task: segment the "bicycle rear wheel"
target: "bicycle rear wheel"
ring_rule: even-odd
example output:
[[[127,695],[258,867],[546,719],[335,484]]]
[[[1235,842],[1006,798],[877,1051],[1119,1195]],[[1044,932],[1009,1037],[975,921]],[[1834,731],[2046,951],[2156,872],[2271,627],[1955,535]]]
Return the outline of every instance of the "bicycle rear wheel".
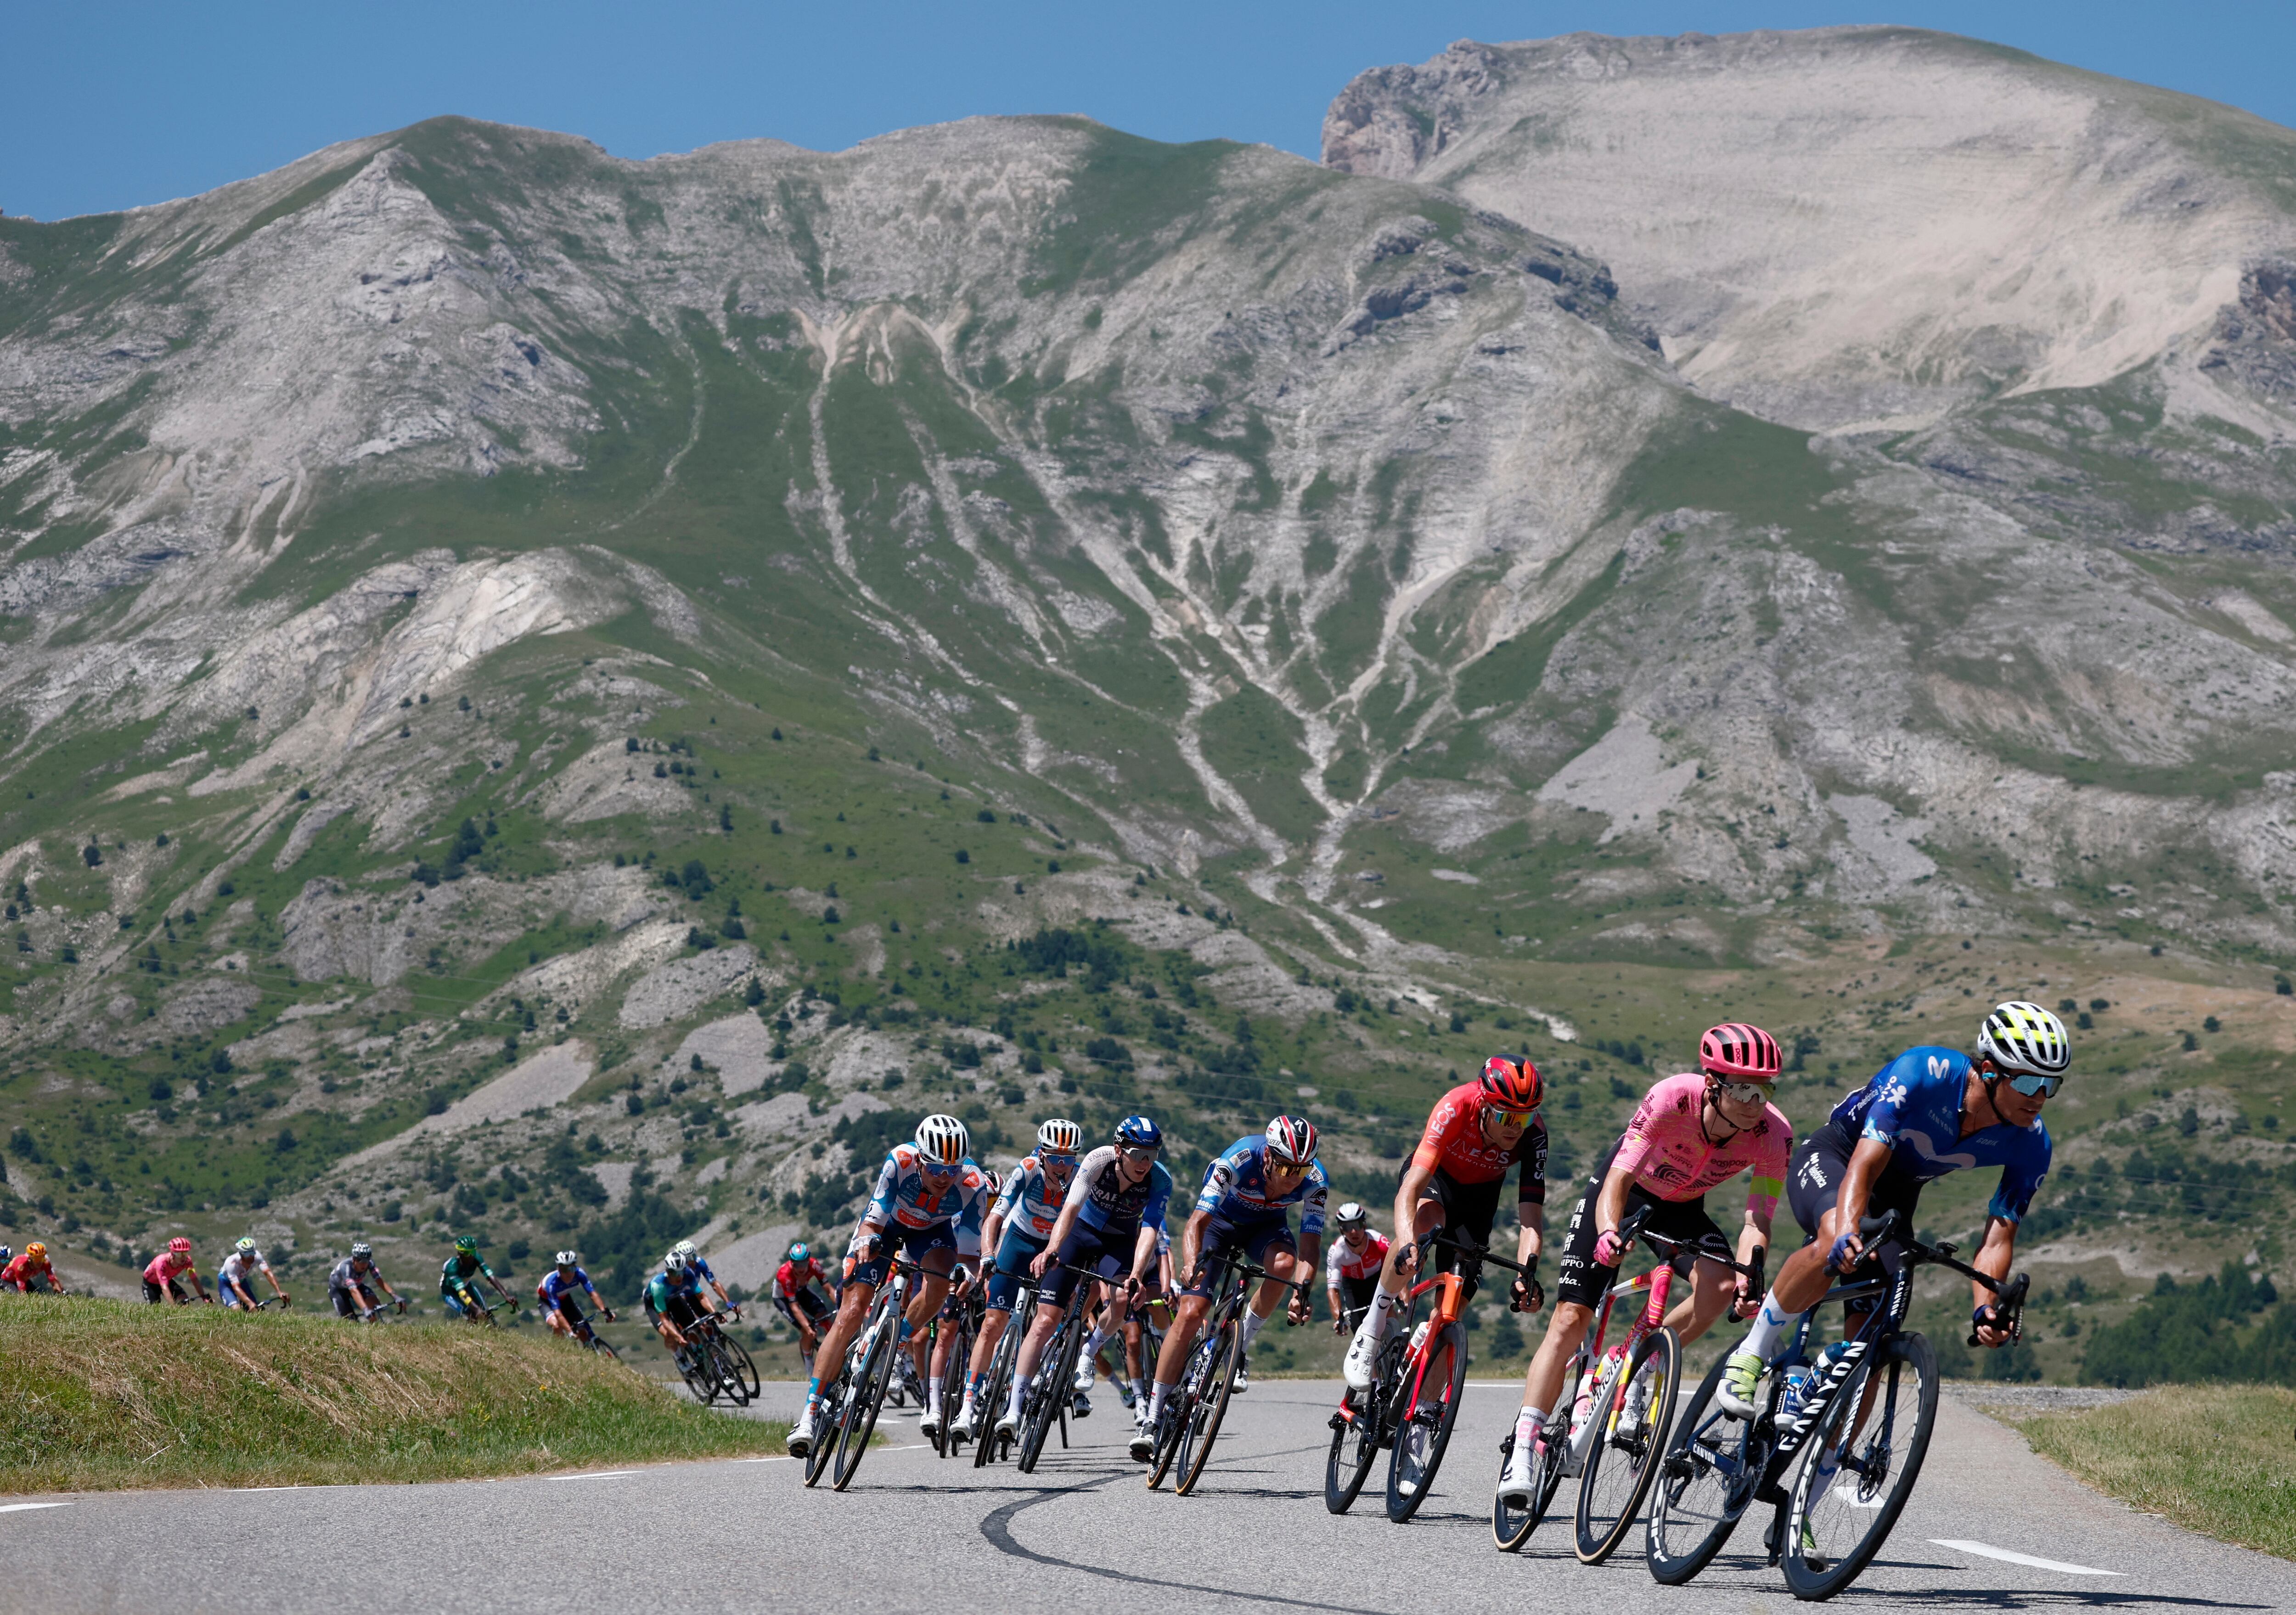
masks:
[[[971,1331],[960,1323],[951,1325],[954,1334],[940,1379],[941,1424],[935,1440],[939,1456],[946,1458],[956,1449],[957,1414],[961,1407],[972,1345]]]
[[[1188,1496],[1200,1480],[1218,1432],[1232,1392],[1234,1372],[1240,1354],[1240,1324],[1231,1317],[1216,1334],[1211,1355],[1203,1363],[1203,1376],[1181,1432],[1177,1459],[1179,1476],[1175,1484],[1175,1495]]]
[[[900,1348],[895,1339],[898,1313],[889,1307],[848,1406],[837,1455],[833,1490],[846,1490],[869,1444],[882,1405],[893,1378]]]
[[[1935,1357],[1924,1336],[1898,1335],[1852,1369],[1810,1437],[1792,1490],[1781,1567],[1787,1586],[1799,1600],[1826,1600],[1851,1584],[1877,1554],[1897,1522],[1918,1476],[1935,1423],[1938,1393]]]
[[[724,1344],[743,1394],[745,1402],[755,1400],[761,1392],[762,1383],[754,1361],[744,1347],[729,1336],[725,1338]]]
[[[985,1468],[1010,1443],[996,1433],[996,1422],[1007,1405],[1022,1322],[1017,1310],[1008,1319],[990,1366],[989,1373],[984,1386],[985,1404],[977,1404],[977,1415],[983,1428],[974,1446],[973,1466]]]
[[[1421,1381],[1412,1386],[1409,1402],[1393,1434],[1386,1495],[1387,1515],[1395,1524],[1407,1522],[1419,1509],[1432,1484],[1456,1423],[1465,1385],[1467,1357],[1465,1332],[1457,1322],[1450,1322],[1430,1340],[1417,1370]],[[1424,1379],[1425,1368],[1447,1352],[1449,1365],[1431,1406],[1425,1400],[1431,1387]]]
[[[713,1405],[718,1392],[718,1383],[714,1368],[709,1360],[706,1346],[698,1340],[692,1340],[674,1359],[683,1380],[697,1402],[704,1406]]]
[[[1673,1421],[1679,1379],[1679,1345],[1672,1331],[1662,1327],[1644,1338],[1620,1372],[1614,1364],[1594,1401],[1590,1415],[1599,1421],[1587,1447],[1577,1512],[1577,1553],[1581,1562],[1597,1565],[1609,1557],[1630,1529],[1645,1499]]]
[[[1714,1398],[1728,1358],[1726,1351],[1702,1381],[1662,1457],[1648,1517],[1645,1555],[1652,1578],[1661,1585],[1682,1585],[1702,1572],[1726,1543],[1745,1512],[1767,1462],[1771,1442],[1756,1438],[1757,1423],[1735,1419],[1715,1406]]]

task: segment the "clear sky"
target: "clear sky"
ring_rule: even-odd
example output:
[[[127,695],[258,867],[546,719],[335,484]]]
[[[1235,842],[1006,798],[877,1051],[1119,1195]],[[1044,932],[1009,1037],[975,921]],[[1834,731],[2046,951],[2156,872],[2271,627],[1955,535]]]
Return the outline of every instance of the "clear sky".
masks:
[[[399,0],[386,5],[125,1],[86,6],[17,0],[0,6],[0,210],[46,218],[162,201],[271,168],[324,145],[450,112],[579,134],[627,158],[759,135],[832,150],[888,130],[981,113],[1077,112],[1158,139],[1230,136],[1316,155],[1322,112],[1336,90],[1365,67],[1427,59],[1456,39],[1513,40],[1587,30],[1626,36],[1886,21],[1981,37],[2073,64],[2229,102],[2286,125],[2296,121],[2296,0],[1898,0],[1888,8],[1793,0],[820,0],[809,4],[696,0],[634,3]]]

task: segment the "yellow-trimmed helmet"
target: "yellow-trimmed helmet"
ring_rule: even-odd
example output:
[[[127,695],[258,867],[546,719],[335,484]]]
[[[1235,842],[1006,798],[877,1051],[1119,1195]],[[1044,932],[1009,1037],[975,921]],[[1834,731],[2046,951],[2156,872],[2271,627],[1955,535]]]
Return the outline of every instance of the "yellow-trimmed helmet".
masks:
[[[2063,1074],[2070,1066],[2070,1040],[2064,1025],[2055,1014],[2036,1003],[2009,1000],[1997,1005],[1985,1020],[1977,1040],[1977,1053],[1992,1060],[1996,1067],[2007,1073],[2053,1076]]]

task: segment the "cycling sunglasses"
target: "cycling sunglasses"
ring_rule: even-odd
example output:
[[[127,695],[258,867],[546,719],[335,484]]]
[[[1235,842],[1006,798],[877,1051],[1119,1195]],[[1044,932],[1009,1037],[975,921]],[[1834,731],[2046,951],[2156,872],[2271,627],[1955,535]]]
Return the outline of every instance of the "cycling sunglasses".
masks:
[[[1119,1154],[1127,1160],[1136,1163],[1152,1161],[1159,1152],[1159,1146],[1119,1146]]]
[[[1538,1111],[1537,1107],[1528,1110],[1520,1111],[1491,1106],[1488,1112],[1498,1125],[1526,1128],[1538,1116]]]
[[[1775,1089],[1771,1085],[1743,1081],[1717,1081],[1716,1087],[1719,1094],[1741,1104],[1766,1103],[1774,1094]]]
[[[2017,1074],[2008,1076],[2007,1082],[2015,1091],[2029,1097],[2052,1098],[2057,1094],[2065,1080],[2062,1075]]]

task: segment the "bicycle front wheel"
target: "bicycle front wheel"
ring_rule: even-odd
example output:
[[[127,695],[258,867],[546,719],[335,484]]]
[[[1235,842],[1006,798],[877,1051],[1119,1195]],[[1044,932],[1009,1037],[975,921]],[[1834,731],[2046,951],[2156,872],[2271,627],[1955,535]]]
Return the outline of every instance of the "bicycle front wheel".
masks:
[[[753,1401],[761,1392],[763,1385],[753,1358],[740,1343],[728,1337],[725,1340],[726,1354],[745,1401]]]
[[[895,1372],[900,1349],[894,1338],[898,1313],[889,1309],[848,1406],[838,1450],[833,1489],[842,1491],[849,1486],[873,1435],[874,1425]]]
[[[935,1442],[939,1456],[946,1458],[956,1449],[957,1414],[961,1407],[971,1349],[971,1332],[959,1324],[952,1326],[955,1332],[940,1380],[941,1424]]]
[[[1526,1504],[1514,1507],[1495,1495],[1492,1515],[1493,1537],[1499,1552],[1518,1553],[1546,1515],[1563,1477],[1569,1456],[1569,1426],[1567,1417],[1551,1417],[1544,1428],[1546,1448],[1533,1473],[1534,1489]],[[1511,1456],[1513,1438],[1511,1434],[1501,1445],[1502,1477]],[[1574,1361],[1564,1381],[1566,1390],[1578,1381],[1578,1366]]]
[[[1432,1484],[1455,1425],[1465,1386],[1467,1351],[1465,1332],[1457,1322],[1450,1322],[1428,1342],[1420,1373],[1394,1434],[1387,1483],[1386,1509],[1392,1523],[1408,1522],[1420,1507]],[[1425,1378],[1425,1367],[1445,1360],[1448,1365],[1439,1383]]]
[[[1062,1365],[1071,1360],[1078,1342],[1075,1337],[1079,1325],[1079,1314],[1072,1309],[1063,1319],[1039,1366],[1024,1403],[1021,1452],[1017,1466],[1023,1474],[1033,1472],[1055,1422],[1065,1409],[1068,1392],[1062,1373]]]
[[[710,1342],[710,1361],[719,1386],[734,1406],[746,1406],[751,1399],[733,1353],[738,1349],[719,1332],[714,1335]]]
[[[977,1414],[981,1429],[974,1447],[973,1463],[976,1468],[986,1466],[1009,1447],[1009,1439],[998,1436],[996,1424],[1007,1405],[1022,1322],[1017,1312],[1009,1318],[992,1360],[989,1374],[985,1383],[986,1403],[977,1405]]]
[[[1324,1495],[1328,1513],[1345,1513],[1358,1496],[1377,1457],[1381,1435],[1380,1405],[1375,1388],[1371,1392],[1348,1392],[1340,1411],[1332,1414],[1332,1434],[1327,1460]]]
[[[1751,1501],[1767,1461],[1771,1443],[1756,1438],[1757,1423],[1731,1417],[1714,1402],[1729,1353],[1725,1352],[1702,1381],[1662,1457],[1647,1522],[1646,1557],[1652,1578],[1661,1585],[1682,1585],[1702,1572],[1726,1543]]]
[[[1598,1420],[1588,1443],[1577,1512],[1577,1554],[1582,1563],[1601,1564],[1626,1537],[1644,1502],[1673,1421],[1679,1379],[1679,1345],[1672,1331],[1662,1326],[1642,1340],[1620,1373],[1614,1368],[1604,1376],[1610,1395],[1596,1395],[1590,1415]]]
[[[1201,1478],[1226,1411],[1240,1350],[1240,1324],[1232,1317],[1215,1336],[1212,1353],[1204,1360],[1203,1376],[1180,1435],[1178,1458],[1179,1477],[1175,1484],[1175,1495],[1189,1496]]]
[[[850,1376],[841,1376],[825,1388],[816,1417],[816,1434],[805,1459],[805,1487],[813,1488],[828,1468],[843,1427],[844,1402],[850,1393]]]
[[[1790,1495],[1786,1544],[1779,1562],[1788,1587],[1799,1600],[1824,1600],[1850,1585],[1879,1552],[1897,1521],[1917,1479],[1935,1423],[1938,1395],[1935,1357],[1924,1336],[1915,1334],[1896,1337],[1853,1368],[1812,1432]]]

